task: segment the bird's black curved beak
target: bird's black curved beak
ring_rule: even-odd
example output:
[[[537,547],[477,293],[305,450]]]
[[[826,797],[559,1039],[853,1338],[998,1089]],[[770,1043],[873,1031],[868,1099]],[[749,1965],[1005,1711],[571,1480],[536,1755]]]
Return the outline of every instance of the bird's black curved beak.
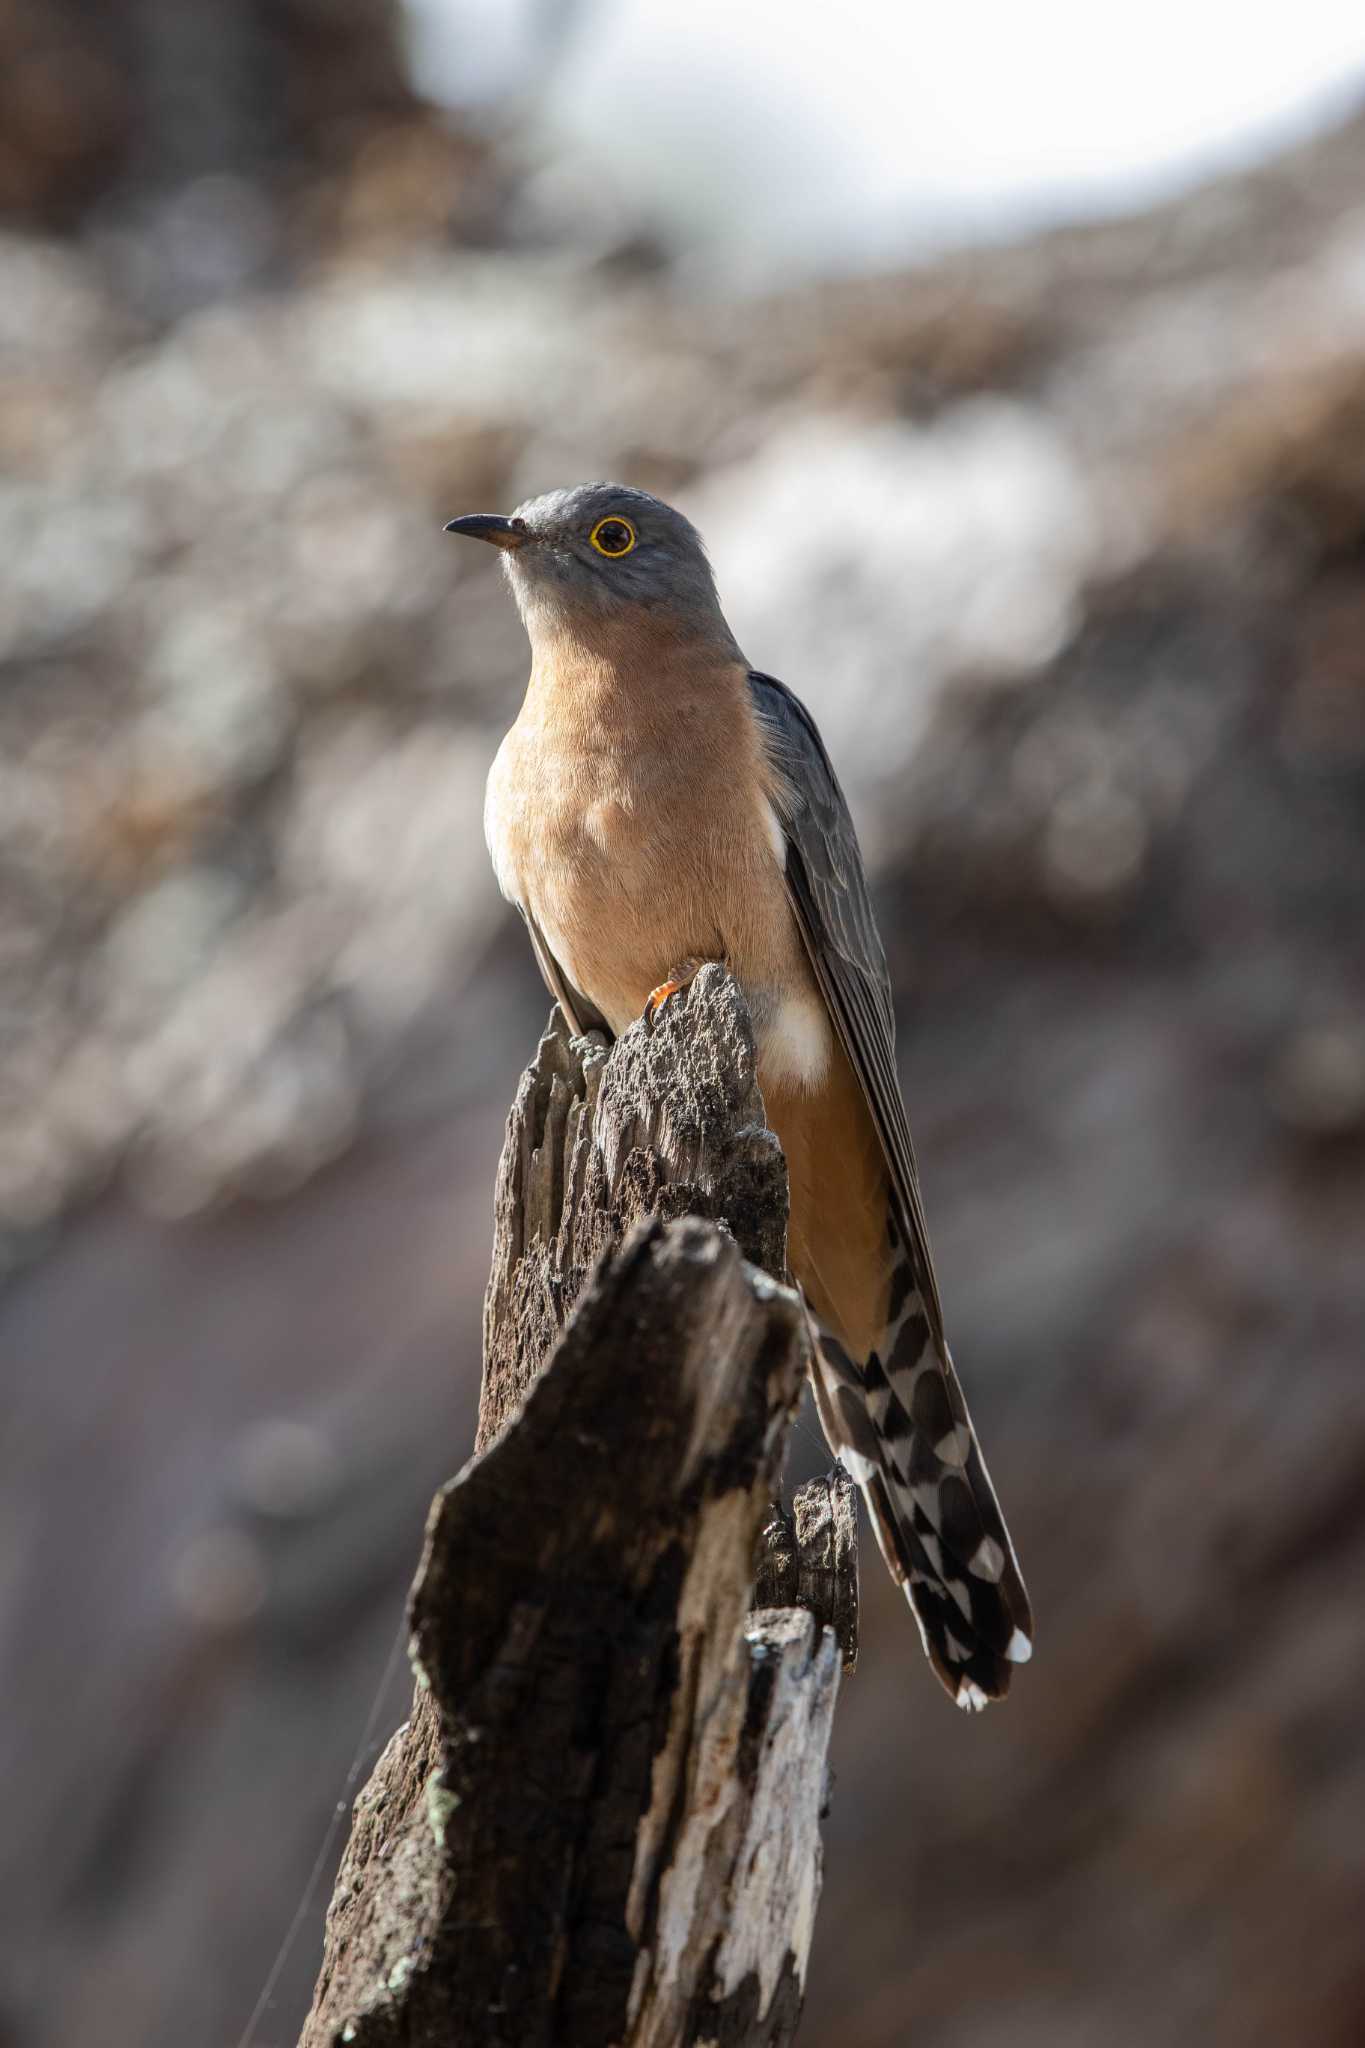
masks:
[[[517,518],[491,514],[476,514],[453,519],[445,525],[444,532],[477,538],[503,549],[517,549],[530,537],[525,522]]]

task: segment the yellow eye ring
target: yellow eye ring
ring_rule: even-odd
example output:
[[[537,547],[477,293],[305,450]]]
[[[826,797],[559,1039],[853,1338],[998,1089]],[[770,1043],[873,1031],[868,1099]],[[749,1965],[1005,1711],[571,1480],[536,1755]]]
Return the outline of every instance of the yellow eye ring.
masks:
[[[590,535],[591,544],[597,552],[610,559],[618,559],[630,553],[636,545],[637,539],[636,531],[630,521],[618,515],[610,515],[597,522]]]

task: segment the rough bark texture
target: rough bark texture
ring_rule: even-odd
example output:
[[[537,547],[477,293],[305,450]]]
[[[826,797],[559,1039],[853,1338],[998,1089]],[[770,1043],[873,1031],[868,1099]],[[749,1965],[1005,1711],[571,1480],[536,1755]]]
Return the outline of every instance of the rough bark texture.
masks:
[[[698,1216],[724,1222],[745,1258],[776,1278],[785,1275],[786,1177],[778,1141],[766,1126],[750,1025],[735,987],[718,967],[707,967],[659,1011],[650,1029],[640,1024],[610,1049],[599,1036],[571,1039],[557,1008],[509,1115],[495,1201],[495,1244],[484,1318],[484,1369],[476,1450],[486,1449],[518,1407],[576,1301],[594,1262],[644,1216]]]
[[[795,2032],[818,1893],[826,1751],[842,1659],[851,1661],[857,1622],[851,1493],[834,1478],[801,1489],[790,1523],[773,1501],[805,1356],[804,1312],[782,1275],[787,1191],[780,1150],[763,1123],[748,1020],[729,977],[710,968],[647,1029],[639,1025],[614,1047],[573,1040],[555,1017],[509,1115],[485,1322],[485,1377],[476,1457],[435,1499],[411,1607],[417,1699],[362,1795],[328,1918],[323,1968],[300,2048],[336,2043],[681,2048],[683,2043],[782,2044]],[[757,1558],[762,1606],[749,1614]]]
[[[858,1629],[858,1587],[856,1563],[857,1511],[854,1483],[842,1467],[836,1464],[828,1473],[796,1490],[790,1518],[777,1503],[763,1532],[755,1592],[755,1605],[781,1607],[796,1605],[806,1609],[834,1631],[847,1671],[856,1664]]]

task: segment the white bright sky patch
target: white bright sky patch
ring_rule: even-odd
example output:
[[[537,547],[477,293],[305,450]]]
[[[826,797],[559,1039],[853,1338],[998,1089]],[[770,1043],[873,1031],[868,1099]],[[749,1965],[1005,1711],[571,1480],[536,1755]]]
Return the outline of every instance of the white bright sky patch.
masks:
[[[580,0],[560,9],[539,0],[408,0],[416,68],[427,88],[456,104],[529,96],[551,147],[646,218],[662,220],[687,242],[798,269],[875,259],[975,232],[997,232],[1030,220],[1126,204],[1310,128],[1365,89],[1365,9],[1360,0],[1301,0],[1289,9],[1215,0],[1154,0],[1126,13],[1075,0],[949,8],[886,0],[836,8],[824,0],[760,0],[679,7],[676,0]]]

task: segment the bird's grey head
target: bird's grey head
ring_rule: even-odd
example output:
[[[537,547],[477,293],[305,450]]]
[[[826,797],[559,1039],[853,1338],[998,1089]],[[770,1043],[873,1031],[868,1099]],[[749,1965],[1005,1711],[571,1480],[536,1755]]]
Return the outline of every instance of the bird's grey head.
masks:
[[[705,640],[732,658],[741,658],[721,611],[710,564],[699,533],[683,515],[645,491],[604,481],[554,491],[523,503],[511,517],[480,513],[450,521],[446,531],[487,541],[503,550],[504,565],[531,640],[570,630],[590,640],[595,629],[613,620],[661,631],[676,639]]]

